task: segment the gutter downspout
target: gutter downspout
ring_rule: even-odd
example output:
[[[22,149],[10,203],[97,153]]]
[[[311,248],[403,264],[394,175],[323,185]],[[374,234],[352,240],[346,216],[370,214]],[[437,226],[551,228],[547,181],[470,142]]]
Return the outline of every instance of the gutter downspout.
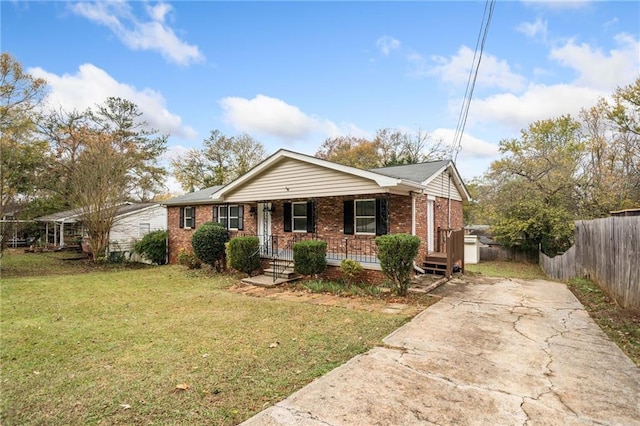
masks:
[[[412,235],[416,236],[416,194],[413,192],[411,192],[411,200],[412,204],[411,209],[412,215],[411,226],[412,230],[411,228]],[[416,264],[415,259],[413,262],[413,267],[415,271],[421,274],[425,274],[425,271]]]

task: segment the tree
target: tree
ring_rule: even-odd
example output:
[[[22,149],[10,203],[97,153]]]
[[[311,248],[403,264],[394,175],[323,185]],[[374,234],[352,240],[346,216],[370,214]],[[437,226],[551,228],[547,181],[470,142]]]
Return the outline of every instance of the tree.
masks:
[[[104,103],[83,111],[50,111],[40,129],[50,146],[47,161],[47,180],[40,183],[42,187],[65,196],[68,190],[67,178],[73,174],[81,153],[86,147],[84,136],[88,134],[104,134],[103,141],[108,142],[117,153],[122,154],[127,178],[122,189],[125,198],[143,201],[151,199],[164,183],[167,171],[159,165],[159,159],[166,150],[168,135],[159,135],[157,130],[149,127],[147,122],[142,119],[142,113],[134,103],[122,98],[108,97]]]
[[[1,53],[0,58],[0,218],[11,209],[17,208],[19,204],[33,194],[36,189],[36,179],[43,163],[44,153],[47,144],[37,138],[36,126],[40,118],[37,109],[45,94],[46,82],[42,79],[38,79],[24,72],[20,63],[13,58],[7,53]],[[3,225],[0,229],[0,249],[4,248],[6,241],[4,233],[6,229]]]
[[[180,183],[183,189],[190,192],[210,186],[226,184],[236,179],[264,160],[266,153],[263,145],[247,134],[243,134],[233,137],[226,136],[218,130],[212,130],[208,138],[204,140],[202,149],[190,149],[184,156],[171,161],[174,176]]]
[[[158,135],[156,130],[149,128],[137,106],[128,100],[117,98],[108,98],[104,103],[83,112],[51,111],[41,125],[41,131],[50,143],[46,166],[46,178],[40,182],[42,187],[66,200],[71,208],[78,208],[81,212],[80,217],[89,234],[94,260],[103,257],[108,246],[109,235],[119,204],[132,199],[147,200],[163,182],[166,171],[158,165],[159,158],[166,149],[167,135]]]
[[[126,195],[128,172],[126,153],[118,152],[108,134],[98,133],[87,130],[82,133],[83,143],[83,149],[78,157],[78,161],[68,181],[69,189],[69,199],[71,206],[80,210],[80,219],[88,234],[93,259],[98,260],[104,257],[109,243],[109,234],[116,220],[117,211]]]
[[[520,139],[508,139],[500,141],[500,150],[502,158],[492,163],[487,178],[494,190],[485,201],[491,208],[492,230],[496,239],[509,247],[518,246],[526,251],[536,251],[540,245],[545,253],[552,255],[570,247],[573,230],[573,220],[578,218],[579,195],[575,192],[579,184],[578,171],[584,146],[579,123],[569,116],[563,116],[558,118],[538,121],[531,124],[528,129],[522,131]]]
[[[450,155],[450,151],[441,140],[433,140],[428,133],[419,129],[414,133],[403,132],[399,130],[386,128],[378,130],[374,139],[370,140],[364,138],[349,136],[339,136],[326,139],[314,156],[316,157],[358,168],[365,169],[405,164],[413,164],[442,159]]]
[[[592,108],[582,110],[580,116],[583,122],[585,138],[585,150],[582,163],[582,181],[579,189],[582,196],[582,210],[590,217],[605,217],[613,210],[633,207],[640,202],[640,77],[634,83],[626,87],[617,89],[610,100],[602,99]]]
[[[351,136],[336,136],[338,137],[327,138],[320,147],[314,156],[330,161],[362,169],[369,169],[378,167],[379,163],[379,154],[375,143],[364,138],[360,138]]]
[[[407,164],[414,164],[443,159],[451,156],[451,148],[446,145],[441,139],[435,140],[430,136],[428,132],[418,129],[413,133],[403,132],[397,129],[384,128],[377,131],[374,142],[379,152],[379,160],[380,166],[389,166]]]

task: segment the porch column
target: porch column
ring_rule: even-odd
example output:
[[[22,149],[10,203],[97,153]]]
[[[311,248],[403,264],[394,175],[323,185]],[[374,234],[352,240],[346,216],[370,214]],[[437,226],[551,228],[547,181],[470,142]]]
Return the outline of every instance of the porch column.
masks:
[[[64,246],[64,222],[61,222],[60,225],[60,235],[59,246],[62,247]]]

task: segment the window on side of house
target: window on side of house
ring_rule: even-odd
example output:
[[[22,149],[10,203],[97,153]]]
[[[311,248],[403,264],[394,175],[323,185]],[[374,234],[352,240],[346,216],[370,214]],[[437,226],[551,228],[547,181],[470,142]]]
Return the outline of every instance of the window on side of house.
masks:
[[[293,202],[292,205],[292,216],[293,232],[307,232],[307,202]]]
[[[150,223],[139,223],[138,226],[138,237],[142,237],[149,233],[150,233]]]
[[[375,199],[368,199],[366,200],[355,200],[355,234],[376,235],[376,216]]]
[[[180,207],[180,222],[179,226],[182,228],[191,229],[195,227],[195,207]]]

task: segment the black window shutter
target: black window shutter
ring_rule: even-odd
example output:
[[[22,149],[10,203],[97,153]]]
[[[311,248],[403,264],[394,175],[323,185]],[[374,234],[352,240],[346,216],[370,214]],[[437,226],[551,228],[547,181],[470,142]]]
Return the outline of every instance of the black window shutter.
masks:
[[[180,228],[184,228],[184,219],[185,207],[180,207],[180,215],[179,226]]]
[[[212,221],[214,222],[218,222],[218,206],[216,205],[215,204],[212,208]]]
[[[191,207],[192,217],[192,225],[191,227],[195,229],[196,227],[196,207]]]
[[[344,201],[344,234],[349,235],[354,235],[354,200],[349,201]]]
[[[284,232],[291,232],[292,230],[292,204],[289,202],[285,202],[284,205],[283,212],[284,218],[284,222],[283,229],[284,227]]]
[[[388,230],[387,229],[388,204],[388,200],[383,198],[378,198],[375,200],[376,226],[376,234],[378,236],[387,234]]]
[[[243,205],[239,205],[238,208],[238,230],[243,230],[244,214],[244,207]]]
[[[315,203],[312,201],[308,201],[307,204],[307,222],[306,226],[307,230],[307,233],[314,233],[316,232],[315,223]]]

